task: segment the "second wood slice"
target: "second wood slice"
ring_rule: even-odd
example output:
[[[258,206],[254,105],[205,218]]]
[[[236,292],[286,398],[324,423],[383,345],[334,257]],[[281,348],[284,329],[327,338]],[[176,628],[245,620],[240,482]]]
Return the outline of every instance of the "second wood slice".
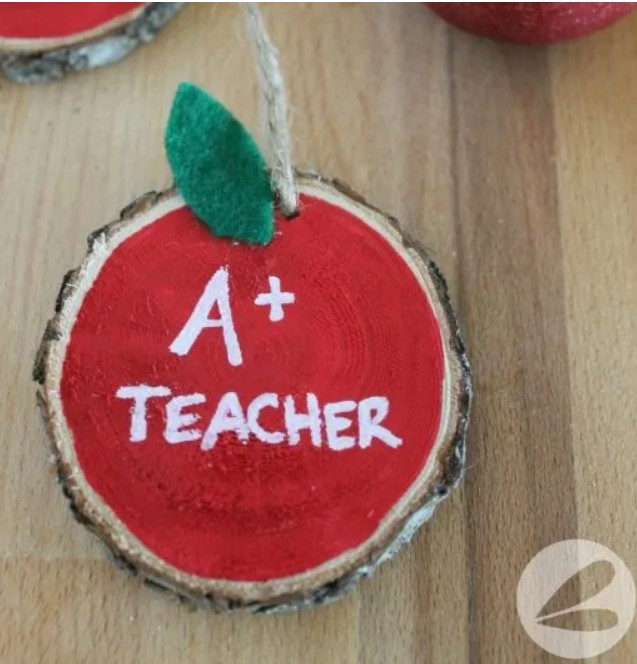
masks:
[[[89,69],[114,63],[126,56],[139,45],[150,41],[178,11],[184,3],[25,3],[0,3],[0,63],[6,76],[19,83],[39,83],[60,79],[69,72]]]

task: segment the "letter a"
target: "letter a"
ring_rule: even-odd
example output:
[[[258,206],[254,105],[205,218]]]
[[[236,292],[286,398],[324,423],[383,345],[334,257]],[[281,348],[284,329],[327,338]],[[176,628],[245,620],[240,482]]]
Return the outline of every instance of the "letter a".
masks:
[[[238,366],[242,364],[242,355],[237,335],[234,326],[231,312],[227,269],[223,267],[218,269],[207,284],[188,321],[170,346],[170,351],[175,354],[183,356],[189,352],[203,329],[208,328],[222,328],[229,363],[233,366]],[[218,306],[220,318],[209,318],[210,311],[215,304]]]

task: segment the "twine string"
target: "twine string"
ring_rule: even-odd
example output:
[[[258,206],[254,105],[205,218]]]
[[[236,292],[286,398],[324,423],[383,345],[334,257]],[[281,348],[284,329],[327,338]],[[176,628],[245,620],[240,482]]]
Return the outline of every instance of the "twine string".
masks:
[[[259,8],[258,3],[243,3],[248,33],[254,47],[261,90],[265,103],[268,148],[271,156],[271,164],[273,188],[278,197],[281,211],[288,218],[298,214],[298,195],[292,158],[287,105],[287,96],[279,62],[278,53],[269,36]]]

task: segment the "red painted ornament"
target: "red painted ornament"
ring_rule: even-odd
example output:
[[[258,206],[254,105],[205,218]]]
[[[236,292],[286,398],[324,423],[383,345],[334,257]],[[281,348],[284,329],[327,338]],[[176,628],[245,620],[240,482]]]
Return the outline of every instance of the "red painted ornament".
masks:
[[[405,542],[458,480],[462,469],[470,383],[463,348],[439,273],[424,253],[406,241],[383,215],[330,183],[308,176],[300,179],[301,214],[293,221],[277,219],[277,237],[269,246],[259,247],[213,238],[174,192],[148,197],[125,213],[124,220],[93,236],[90,255],[63,288],[36,365],[35,376],[43,384],[41,398],[63,481],[77,511],[119,555],[149,578],[203,604],[223,608],[314,604],[339,595]]]
[[[75,39],[84,33],[104,27],[122,19],[129,20],[140,14],[146,3],[112,3],[95,2],[65,3],[22,2],[18,3],[0,3],[0,40],[15,39],[42,40],[48,39],[71,38]]]
[[[124,57],[139,44],[149,41],[180,8],[180,3],[23,3],[0,3],[0,63],[6,75],[17,82],[28,83],[48,81],[61,78],[67,72],[87,69],[113,63]]]
[[[457,27],[482,36],[525,44],[544,44],[566,40],[584,36],[608,26],[627,14],[636,6],[635,2],[622,3],[612,2],[503,2],[499,3],[467,2],[442,2],[440,3],[427,3],[432,10],[449,22]]]

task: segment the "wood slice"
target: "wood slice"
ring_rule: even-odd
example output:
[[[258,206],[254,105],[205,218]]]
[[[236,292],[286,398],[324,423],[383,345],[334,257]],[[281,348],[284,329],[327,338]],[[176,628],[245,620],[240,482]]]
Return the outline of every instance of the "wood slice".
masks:
[[[6,3],[0,6],[0,63],[6,76],[17,83],[40,83],[59,79],[68,73],[112,64],[123,58],[138,46],[151,40],[178,11],[184,3],[71,3],[66,5],[58,3]]]
[[[119,220],[92,234],[83,265],[66,276],[34,366],[34,375],[61,482],[77,517],[102,539],[129,570],[191,602],[220,611],[239,609],[263,612],[321,604],[337,598],[399,550],[459,482],[465,465],[465,439],[471,395],[470,367],[442,276],[425,251],[402,233],[394,219],[371,207],[340,182],[300,173],[301,214],[293,220],[277,219],[275,240],[265,248],[217,239],[194,217],[175,190],[148,194],[125,209]]]

